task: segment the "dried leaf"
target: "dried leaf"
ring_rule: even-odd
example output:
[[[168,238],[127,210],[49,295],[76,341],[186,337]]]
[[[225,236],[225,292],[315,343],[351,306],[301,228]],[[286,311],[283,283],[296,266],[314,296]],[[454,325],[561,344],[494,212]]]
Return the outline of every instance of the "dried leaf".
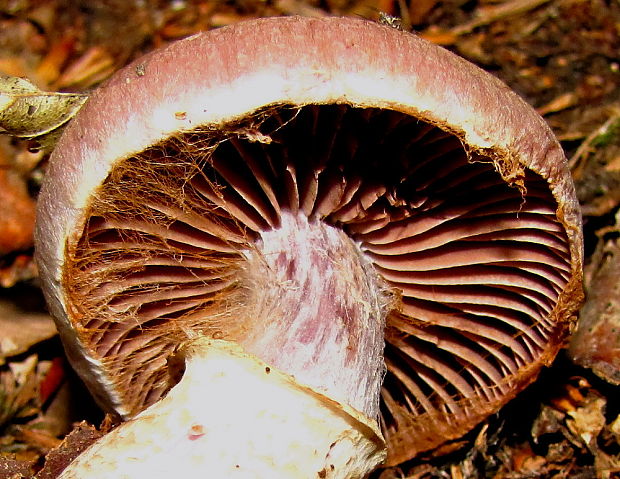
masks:
[[[20,254],[13,257],[12,261],[5,266],[0,267],[0,288],[9,288],[15,286],[18,282],[22,282],[32,280],[37,277],[38,273],[34,260],[31,254]],[[29,243],[20,243],[23,245],[31,246],[32,232],[33,225],[30,224],[31,229],[28,231],[31,235],[23,235],[29,239]],[[0,235],[0,255],[8,249],[2,247],[2,241],[6,235]],[[15,241],[14,235],[10,240],[13,240],[12,247],[19,249],[20,245],[19,241]],[[4,225],[0,213],[0,230],[6,230]],[[0,363],[1,365],[2,349],[0,346]],[[4,258],[4,262],[7,263],[7,258]],[[8,251],[12,251],[10,248]]]
[[[531,435],[535,443],[538,443],[541,437],[546,434],[553,434],[562,430],[563,421],[565,417],[565,413],[557,410],[557,409],[548,405],[543,405],[539,414],[532,425],[531,431]]]
[[[7,133],[17,137],[36,139],[54,133],[74,116],[87,99],[87,95],[83,94],[48,92],[42,91],[25,79],[8,76],[0,76],[0,133]]]
[[[616,418],[610,425],[610,431],[614,434],[617,439],[617,443],[620,444],[620,415],[616,417]]]
[[[409,2],[409,13],[411,20],[411,22],[414,26],[423,22],[427,15],[435,6],[438,2],[438,0],[417,0],[419,1]]]
[[[32,247],[35,216],[35,204],[28,192],[25,180],[18,174],[4,167],[0,159],[0,256],[16,251],[25,251]],[[4,283],[1,278],[5,275],[0,272],[0,283]]]
[[[605,425],[605,418],[604,414],[606,403],[606,399],[591,393],[584,405],[573,410],[567,413],[566,425],[568,430],[573,435],[568,435],[568,439],[573,441],[578,446],[584,446],[592,450],[596,450],[596,440]]]
[[[555,113],[572,107],[578,104],[579,99],[576,93],[572,92],[566,92],[556,97],[549,102],[542,106],[537,109],[538,113],[542,116],[544,116],[551,113]]]
[[[88,88],[93,86],[107,78],[114,72],[116,68],[114,59],[106,49],[100,46],[95,46],[90,48],[79,58],[68,66],[57,81],[56,85],[61,88]]]
[[[24,352],[34,345],[42,341],[50,338],[56,334],[56,329],[49,315],[42,313],[21,311],[14,303],[4,300],[0,300],[0,330],[2,333],[0,336],[0,364],[4,363],[5,358],[19,354]]]
[[[27,445],[31,448],[46,453],[55,448],[61,443],[61,440],[53,436],[44,429],[38,428],[32,425],[25,426],[17,425],[12,427],[12,433],[16,440]]]
[[[591,132],[579,147],[573,156],[569,159],[569,165],[578,178],[581,173],[580,169],[583,168],[579,163],[583,163],[596,147],[605,146],[614,140],[617,142],[620,135],[620,105],[615,104],[611,107],[609,112],[609,116],[605,122],[598,128]]]
[[[478,8],[475,13],[473,20],[464,24],[458,26],[450,30],[456,35],[461,35],[468,34],[476,28],[486,25],[505,18],[526,13],[529,11],[549,2],[551,0],[511,0],[492,6],[483,6]]]
[[[36,413],[38,409],[37,365],[38,361],[36,355],[32,355],[21,362],[14,362],[9,364],[9,369],[4,371],[0,372],[0,427],[15,418],[20,417],[26,417]]]
[[[600,264],[596,265],[596,271],[587,289],[588,299],[581,312],[577,330],[572,336],[569,349],[570,356],[577,364],[591,369],[600,377],[615,385],[620,385],[620,241],[614,238],[601,244],[602,252]],[[620,223],[615,227],[620,228]]]

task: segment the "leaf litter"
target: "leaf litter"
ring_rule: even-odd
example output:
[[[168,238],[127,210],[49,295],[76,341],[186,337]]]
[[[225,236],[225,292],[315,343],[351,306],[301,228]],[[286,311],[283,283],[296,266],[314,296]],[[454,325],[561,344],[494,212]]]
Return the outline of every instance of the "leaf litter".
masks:
[[[88,9],[68,0],[22,0],[0,6],[0,126],[14,138],[0,138],[0,354],[0,478],[55,478],[67,463],[102,432],[78,420],[88,416],[96,425],[102,417],[93,405],[86,412],[76,407],[75,395],[86,394],[82,388],[69,387],[71,374],[41,303],[32,256],[32,213],[38,188],[55,135],[79,109],[89,92],[119,67],[146,52],[193,33],[256,17],[274,15],[355,15],[378,21],[382,18],[450,48],[504,80],[540,112],[554,130],[570,159],[584,215],[587,263],[586,287],[590,292],[583,324],[591,317],[593,331],[608,331],[620,322],[612,263],[620,257],[618,221],[620,198],[620,142],[618,112],[620,101],[620,4],[613,0],[388,0],[236,0],[228,3],[211,0],[177,0],[169,2],[112,1],[94,2]],[[620,478],[620,406],[614,378],[595,375],[586,360],[577,365],[564,353],[528,390],[467,436],[428,455],[395,468],[377,471],[372,478],[495,478]],[[596,336],[572,340],[584,350],[596,351]],[[15,297],[25,288],[28,307],[16,306]],[[609,359],[618,353],[618,347],[610,347]],[[78,421],[70,434],[72,421]]]

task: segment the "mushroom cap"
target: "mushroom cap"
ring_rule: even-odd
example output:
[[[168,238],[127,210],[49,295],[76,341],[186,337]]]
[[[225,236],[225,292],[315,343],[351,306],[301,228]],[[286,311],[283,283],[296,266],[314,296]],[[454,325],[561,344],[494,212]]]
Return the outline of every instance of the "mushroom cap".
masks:
[[[107,352],[122,334],[87,311],[86,293],[100,295],[98,288],[126,288],[122,304],[97,305],[127,315],[137,310],[128,306],[139,280],[122,283],[122,266],[102,277],[102,266],[120,258],[116,251],[89,269],[92,258],[81,251],[92,242],[108,253],[109,244],[134,240],[137,233],[118,218],[135,206],[106,199],[109,192],[151,200],[172,185],[183,198],[193,177],[187,162],[177,167],[171,158],[193,149],[204,155],[190,165],[201,165],[213,219],[206,227],[218,261],[244,263],[233,251],[265,230],[277,228],[282,211],[291,209],[344,230],[399,298],[387,317],[385,358],[387,371],[381,395],[381,423],[388,445],[388,464],[395,464],[462,434],[500,407],[533,380],[540,368],[551,361],[562,345],[581,300],[582,237],[580,212],[563,152],[547,125],[526,103],[495,78],[457,56],[408,33],[359,19],[286,17],[254,20],[195,35],[144,57],[125,68],[94,93],[61,138],[52,157],[38,205],[37,258],[46,296],[72,363],[102,405],[130,417],[165,393],[161,374],[178,338],[132,342],[125,336],[122,363],[110,361],[96,343],[109,333]],[[178,260],[177,281],[189,283],[188,274],[199,275],[202,287],[235,275],[195,252]],[[192,211],[183,211],[188,219],[182,228],[169,220],[167,243],[197,242],[198,233],[185,234],[199,222]],[[162,269],[175,266],[171,257],[154,265],[140,264],[153,290]],[[149,334],[166,330],[167,317],[153,316],[149,327],[135,326]],[[139,186],[138,180],[160,187],[156,195]],[[217,225],[234,239],[217,239]],[[133,360],[140,364],[139,373],[126,373]],[[212,295],[201,289],[196,304]],[[140,170],[145,164],[155,164],[153,173]],[[146,221],[168,214],[161,208]],[[136,255],[123,258],[124,265],[136,260]],[[129,382],[141,392],[129,394]],[[144,213],[132,212],[134,223]],[[225,293],[229,284],[213,288]]]

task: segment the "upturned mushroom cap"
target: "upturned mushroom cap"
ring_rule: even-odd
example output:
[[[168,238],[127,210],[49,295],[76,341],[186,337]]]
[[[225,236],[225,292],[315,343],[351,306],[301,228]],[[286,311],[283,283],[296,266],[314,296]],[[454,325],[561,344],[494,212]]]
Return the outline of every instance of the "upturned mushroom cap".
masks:
[[[378,299],[373,311],[386,309],[385,358],[387,370],[381,391],[380,421],[393,465],[465,432],[524,388],[561,347],[581,299],[582,238],[580,213],[563,151],[542,119],[500,81],[451,53],[410,34],[357,18],[266,18],[196,35],[145,57],[122,70],[93,95],[57,145],[39,201],[37,255],[46,295],[72,362],[101,404],[130,418],[167,391],[167,362],[180,342],[195,333],[242,340],[250,322],[230,323],[257,294],[277,303],[256,274],[247,276],[257,247],[269,276],[269,243],[285,223],[327,224],[321,235],[347,238],[333,243],[360,252],[362,260],[350,263],[373,284],[359,288],[393,297],[392,302]],[[292,253],[304,243],[304,235],[292,238]],[[266,363],[279,360],[276,347]]]

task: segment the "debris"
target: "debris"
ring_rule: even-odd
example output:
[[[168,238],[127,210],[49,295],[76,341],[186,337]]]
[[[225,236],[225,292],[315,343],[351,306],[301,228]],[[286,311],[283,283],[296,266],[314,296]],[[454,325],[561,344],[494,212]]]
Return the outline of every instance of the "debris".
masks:
[[[54,324],[51,318],[48,314],[36,312],[30,312],[22,310],[13,302],[0,297],[0,330],[2,333],[0,336],[0,365],[4,364],[7,358],[21,354],[40,342],[53,337],[57,332]]]
[[[549,2],[551,0],[511,0],[509,1],[501,2],[496,5],[479,7],[474,16],[474,19],[464,24],[458,26],[452,29],[452,33],[456,35],[461,35],[469,33],[477,28],[508,17],[525,13],[542,5]]]
[[[64,440],[61,444],[47,455],[44,467],[36,476],[37,479],[55,479],[65,468],[74,459],[83,451],[104,434],[83,421],[75,426],[73,430]]]
[[[21,138],[36,139],[47,148],[51,148],[49,139],[51,134],[57,134],[58,130],[70,120],[81,107],[88,97],[83,94],[44,92],[25,79],[7,76],[0,76],[0,133],[5,133]]]
[[[581,311],[577,330],[571,338],[569,352],[570,356],[577,364],[590,368],[600,377],[616,385],[620,385],[620,241],[617,236],[620,231],[620,220],[611,238],[601,243],[599,253],[593,256],[601,261],[594,266],[595,271],[591,280],[587,286],[587,301]]]

